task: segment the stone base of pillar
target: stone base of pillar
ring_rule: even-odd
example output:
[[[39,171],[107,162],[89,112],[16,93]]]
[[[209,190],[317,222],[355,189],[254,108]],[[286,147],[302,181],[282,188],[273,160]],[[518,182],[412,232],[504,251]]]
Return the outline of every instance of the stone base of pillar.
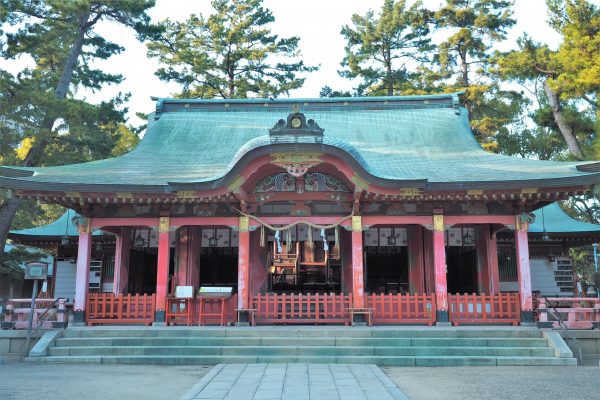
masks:
[[[238,320],[235,325],[238,326],[250,326],[250,312],[246,310],[239,310],[238,313]]]
[[[85,321],[85,311],[79,310],[77,310],[73,312],[73,323],[77,324],[78,323],[84,323]]]
[[[437,311],[436,312],[436,326],[451,326],[451,322],[450,324],[449,319],[448,311],[445,311],[439,310]]]
[[[537,327],[541,329],[552,329],[553,327],[553,322],[537,322]]]
[[[351,323],[352,326],[367,326],[366,316],[363,314],[358,313],[354,313],[353,315],[353,319]]]
[[[155,313],[155,319],[152,325],[155,326],[166,326],[166,312],[163,310],[156,310]]]
[[[526,324],[532,324],[534,323],[533,312],[534,311],[521,311],[521,325]]]

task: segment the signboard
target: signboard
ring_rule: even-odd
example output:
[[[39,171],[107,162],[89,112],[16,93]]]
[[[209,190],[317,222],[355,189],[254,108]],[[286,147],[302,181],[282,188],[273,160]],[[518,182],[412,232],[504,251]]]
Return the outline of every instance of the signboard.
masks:
[[[41,262],[32,262],[25,265],[25,279],[45,280],[47,278],[48,270],[48,264]]]
[[[230,297],[232,294],[232,287],[200,287],[198,295],[200,296],[198,297]]]
[[[176,286],[175,295],[176,298],[193,298],[193,287],[191,286]]]

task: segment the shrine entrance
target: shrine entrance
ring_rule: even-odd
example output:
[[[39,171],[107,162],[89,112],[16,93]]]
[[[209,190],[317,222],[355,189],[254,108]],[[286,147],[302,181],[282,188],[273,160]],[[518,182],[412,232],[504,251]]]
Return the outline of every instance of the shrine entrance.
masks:
[[[364,233],[365,257],[365,268],[366,284],[365,291],[369,293],[383,293],[390,294],[407,293],[409,289],[408,278],[408,249],[407,232],[406,228],[384,227],[379,228],[370,228]]]
[[[274,232],[269,243],[270,250],[268,256],[267,265],[269,265],[269,291],[279,293],[339,293],[341,289],[341,265],[340,246],[335,240],[335,234],[333,230],[317,229],[302,225],[293,227],[289,231]],[[280,240],[283,235],[285,240]]]
[[[477,294],[479,290],[477,282],[477,252],[475,228],[471,227],[459,227],[449,229],[446,233],[446,251],[447,281],[448,293],[455,294]]]
[[[233,293],[237,293],[238,267],[238,233],[229,228],[203,228],[201,239],[199,286],[204,287],[208,286],[229,287],[233,287]]]

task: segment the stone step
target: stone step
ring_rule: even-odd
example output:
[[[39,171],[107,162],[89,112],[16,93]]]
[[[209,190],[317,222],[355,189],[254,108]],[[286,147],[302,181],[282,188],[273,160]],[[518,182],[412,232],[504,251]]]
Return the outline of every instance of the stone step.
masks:
[[[102,337],[98,338],[64,338],[56,340],[56,346],[60,347],[119,346],[249,346],[357,346],[380,347],[525,347],[547,347],[547,340],[542,338],[357,338],[287,337],[238,337],[234,338],[224,337],[205,338],[181,337]]]
[[[332,337],[355,338],[367,338],[371,337],[382,338],[410,338],[414,337],[423,338],[541,338],[541,332],[536,329],[511,328],[505,329],[468,329],[446,328],[412,329],[358,328],[295,328],[270,327],[266,329],[262,327],[248,328],[217,328],[205,327],[201,328],[193,327],[169,327],[165,328],[154,328],[132,329],[106,328],[95,329],[85,328],[72,328],[65,330],[64,338],[122,337],[195,337],[200,338],[229,337],[233,338],[240,337],[287,337],[292,336],[328,338]]]
[[[407,366],[440,366],[525,365],[554,366],[573,366],[578,364],[575,358],[531,357],[526,357],[444,356],[433,357],[429,356],[401,356],[397,357],[387,356],[149,356],[144,356],[64,356],[28,357],[26,361],[69,363],[148,364],[181,365],[208,365],[222,363],[350,363]]]
[[[518,347],[379,347],[344,346],[321,347],[315,346],[302,346],[298,347],[282,346],[232,346],[228,347],[208,346],[163,346],[159,347],[133,346],[92,346],[88,347],[55,347],[49,349],[49,356],[140,356],[147,355],[192,356],[196,355],[267,356],[275,355],[280,356],[415,356],[491,356],[554,357],[554,350],[550,348],[534,347],[530,348]]]

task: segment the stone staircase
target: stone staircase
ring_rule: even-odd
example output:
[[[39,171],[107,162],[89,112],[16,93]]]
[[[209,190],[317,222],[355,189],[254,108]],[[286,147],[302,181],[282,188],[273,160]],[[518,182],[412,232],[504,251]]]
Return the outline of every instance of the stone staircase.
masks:
[[[529,365],[577,365],[577,361],[557,332],[545,332],[532,328],[489,328],[469,327],[451,328],[351,327],[272,327],[186,328],[182,327],[152,328],[117,327],[72,328],[59,332],[48,333],[31,352],[26,361],[48,362],[146,364],[166,364],[170,365],[236,363],[362,363],[392,366]]]

